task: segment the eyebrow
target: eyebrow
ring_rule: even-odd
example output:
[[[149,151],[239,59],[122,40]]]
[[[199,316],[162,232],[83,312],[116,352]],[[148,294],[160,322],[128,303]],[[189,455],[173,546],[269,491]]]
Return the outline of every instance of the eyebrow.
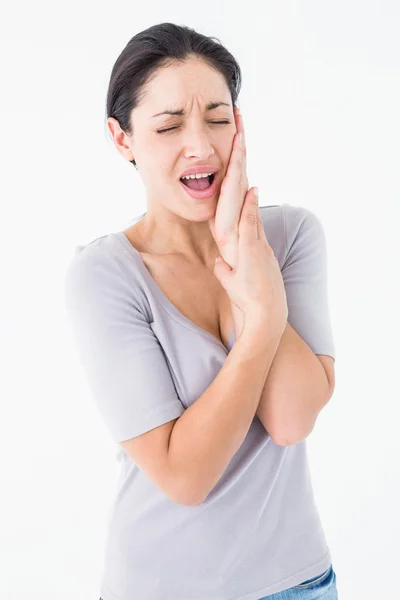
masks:
[[[176,115],[181,116],[185,114],[183,109],[178,109],[180,110],[166,110],[160,113],[158,113],[154,115],[153,114],[151,118],[166,114],[171,115]],[[206,112],[217,108],[222,105],[230,107],[230,104],[223,102],[211,102],[206,105]]]

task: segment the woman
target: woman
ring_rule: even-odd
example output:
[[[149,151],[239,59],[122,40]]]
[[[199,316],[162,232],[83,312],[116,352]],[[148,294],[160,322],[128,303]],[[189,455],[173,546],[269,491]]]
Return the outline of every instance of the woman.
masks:
[[[245,129],[236,105],[241,83],[240,69],[234,58],[220,43],[185,27],[163,22],[132,37],[113,67],[107,98],[107,123],[117,150],[138,169],[146,189],[148,211],[126,230],[113,232],[77,247],[66,277],[66,301],[81,360],[99,410],[113,440],[119,444],[120,478],[110,518],[101,590],[101,600],[246,600],[337,599],[336,578],[312,492],[305,439],[297,439],[289,427],[293,419],[278,419],[270,393],[279,374],[277,361],[284,335],[301,335],[302,350],[308,353],[312,383],[321,394],[322,407],[328,400],[328,383],[321,357],[333,361],[335,353],[330,325],[325,282],[326,252],[324,233],[318,218],[304,207],[269,205],[259,208],[254,188],[248,190],[245,141],[238,142]]]

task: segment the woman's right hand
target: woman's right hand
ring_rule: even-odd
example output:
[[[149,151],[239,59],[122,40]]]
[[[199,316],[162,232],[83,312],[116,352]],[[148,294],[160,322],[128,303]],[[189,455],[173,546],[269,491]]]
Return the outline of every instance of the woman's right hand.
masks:
[[[266,237],[263,223],[260,216],[258,200],[253,187],[247,193],[244,200],[238,228],[238,255],[237,264],[233,269],[220,257],[214,268],[214,273],[227,293],[232,303],[243,313],[245,326],[247,322],[261,319],[263,323],[267,323],[267,330],[269,334],[275,334],[280,337],[286,327],[288,312],[286,294],[279,263]]]

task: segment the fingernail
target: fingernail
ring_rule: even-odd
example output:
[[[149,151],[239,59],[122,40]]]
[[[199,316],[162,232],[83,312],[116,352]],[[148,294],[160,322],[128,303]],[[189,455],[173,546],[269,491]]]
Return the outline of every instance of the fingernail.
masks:
[[[258,197],[258,187],[256,186],[253,188],[253,192],[256,197]]]

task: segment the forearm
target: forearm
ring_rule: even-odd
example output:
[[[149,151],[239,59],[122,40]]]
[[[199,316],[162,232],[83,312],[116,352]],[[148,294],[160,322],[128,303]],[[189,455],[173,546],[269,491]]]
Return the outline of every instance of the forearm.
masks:
[[[256,413],[266,430],[279,445],[288,445],[296,443],[307,437],[313,429],[318,414],[329,399],[329,385],[324,368],[314,353],[288,322],[278,346],[264,386]]]
[[[227,357],[218,374],[206,391],[186,410],[176,423],[171,434],[169,446],[169,462],[181,489],[179,495],[187,505],[195,505],[202,502],[220,479],[228,464],[243,442],[254,418],[262,390],[279,341],[274,339],[269,340],[258,326],[254,328],[250,337],[247,333],[247,324],[243,333]]]

